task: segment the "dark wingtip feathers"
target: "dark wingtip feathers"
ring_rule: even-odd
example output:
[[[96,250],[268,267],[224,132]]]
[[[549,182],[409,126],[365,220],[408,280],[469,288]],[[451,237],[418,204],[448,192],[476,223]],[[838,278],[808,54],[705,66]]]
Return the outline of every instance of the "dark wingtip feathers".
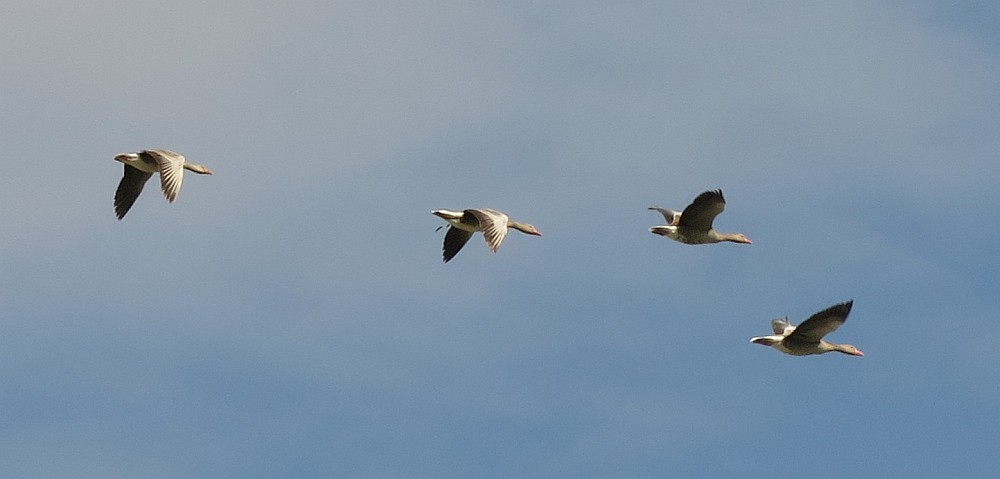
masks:
[[[842,303],[835,305],[830,309],[832,309],[841,314],[845,317],[849,314],[852,308],[853,304],[853,299]]]

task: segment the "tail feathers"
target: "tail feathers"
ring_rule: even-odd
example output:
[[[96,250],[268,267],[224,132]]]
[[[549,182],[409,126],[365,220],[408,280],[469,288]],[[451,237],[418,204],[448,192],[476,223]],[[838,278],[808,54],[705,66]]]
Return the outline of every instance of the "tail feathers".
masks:
[[[753,343],[759,344],[767,346],[772,346],[778,342],[775,338],[766,336],[762,337],[754,337],[749,340]]]

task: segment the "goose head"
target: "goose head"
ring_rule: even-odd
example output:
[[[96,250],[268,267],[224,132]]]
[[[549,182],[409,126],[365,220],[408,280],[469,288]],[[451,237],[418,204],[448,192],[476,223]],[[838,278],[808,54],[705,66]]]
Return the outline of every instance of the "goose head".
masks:
[[[834,350],[845,354],[856,356],[864,356],[864,353],[856,347],[852,345],[848,344],[834,344]]]
[[[752,244],[751,240],[743,234],[739,233],[736,233],[729,236],[726,240],[736,243],[747,244]]]
[[[184,163],[184,169],[200,174],[207,175],[212,175],[213,173],[211,170],[203,165],[197,164]]]
[[[542,236],[542,234],[537,230],[535,226],[528,224],[519,223],[511,221],[508,225],[526,234],[537,236]]]

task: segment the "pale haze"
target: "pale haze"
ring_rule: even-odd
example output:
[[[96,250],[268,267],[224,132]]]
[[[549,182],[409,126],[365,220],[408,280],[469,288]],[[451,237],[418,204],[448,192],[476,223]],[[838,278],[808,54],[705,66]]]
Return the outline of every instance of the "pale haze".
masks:
[[[756,6],[738,2],[75,2],[42,0],[0,6],[0,130],[4,148],[0,217],[0,470],[6,478],[344,478],[995,477],[1000,473],[1000,317],[997,190],[1000,185],[1000,8],[986,2],[774,2]],[[177,202],[165,201],[154,178],[121,222],[111,203],[123,170],[114,155],[147,148],[168,148],[214,170],[214,176],[187,174]],[[866,354],[793,357],[748,341],[770,332],[770,319],[787,316],[793,324],[824,308],[853,298],[851,317],[827,340],[854,344]],[[714,227],[747,235],[754,244],[685,245],[648,233],[664,219],[647,207],[683,208],[700,192],[721,187],[728,203]],[[492,207],[539,228],[541,238],[511,232],[495,255],[477,234],[448,265],[440,257],[445,224],[431,210]]]

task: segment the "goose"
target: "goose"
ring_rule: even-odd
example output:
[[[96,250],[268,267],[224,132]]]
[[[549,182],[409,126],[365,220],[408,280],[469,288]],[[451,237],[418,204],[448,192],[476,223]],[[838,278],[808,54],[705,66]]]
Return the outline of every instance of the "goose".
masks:
[[[521,223],[512,220],[504,213],[496,210],[485,208],[478,208],[459,211],[443,210],[433,210],[433,214],[447,221],[450,225],[445,236],[443,247],[443,259],[446,263],[453,258],[476,232],[482,232],[488,247],[494,253],[498,250],[510,227],[529,235],[541,236],[541,234],[533,225]]]
[[[115,156],[115,160],[124,164],[124,174],[116,191],[114,201],[115,211],[120,221],[133,205],[140,194],[145,184],[154,173],[159,173],[161,186],[164,195],[169,202],[175,201],[182,185],[184,169],[200,174],[212,175],[212,171],[202,165],[187,163],[184,156],[169,150],[157,149],[155,150],[143,150],[136,153],[124,153]]]
[[[653,207],[648,209],[660,212],[665,218],[667,225],[650,227],[648,231],[686,244],[708,244],[726,241],[745,244],[751,244],[751,240],[741,233],[719,233],[712,227],[713,219],[725,209],[725,200],[721,190],[705,191],[697,196],[692,203],[681,212],[663,208]]]
[[[834,331],[845,322],[853,304],[852,300],[828,308],[813,315],[797,327],[790,324],[787,318],[772,320],[773,335],[750,338],[751,342],[772,347],[787,354],[799,356],[821,354],[833,351],[855,356],[864,356],[863,352],[853,345],[832,343],[826,341],[821,338]]]

